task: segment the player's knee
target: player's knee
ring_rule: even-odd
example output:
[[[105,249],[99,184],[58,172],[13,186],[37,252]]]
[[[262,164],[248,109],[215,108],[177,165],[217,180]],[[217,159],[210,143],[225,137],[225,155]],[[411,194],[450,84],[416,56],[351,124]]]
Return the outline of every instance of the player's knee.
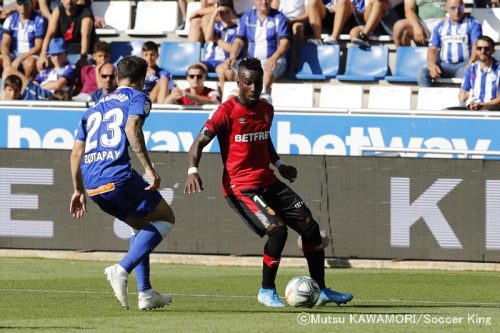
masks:
[[[271,239],[274,241],[278,241],[284,243],[286,242],[288,235],[288,231],[286,225],[282,224],[278,225],[279,224],[273,224],[274,227],[265,231],[268,236],[270,240]]]

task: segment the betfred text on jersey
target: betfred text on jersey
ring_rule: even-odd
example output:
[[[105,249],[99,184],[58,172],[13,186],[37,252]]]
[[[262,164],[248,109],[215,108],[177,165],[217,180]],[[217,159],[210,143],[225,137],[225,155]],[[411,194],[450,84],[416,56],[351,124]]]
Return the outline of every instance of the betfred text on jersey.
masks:
[[[269,139],[269,131],[261,131],[263,132],[259,132],[240,134],[236,134],[234,138],[235,143],[236,142],[250,142],[261,141]]]

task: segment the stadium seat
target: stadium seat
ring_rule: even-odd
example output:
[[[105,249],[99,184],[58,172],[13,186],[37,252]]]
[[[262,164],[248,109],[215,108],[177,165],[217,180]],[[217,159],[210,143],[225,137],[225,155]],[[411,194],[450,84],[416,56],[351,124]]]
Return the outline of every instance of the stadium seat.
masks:
[[[373,109],[384,109],[403,110],[407,110],[411,109],[411,94],[412,96],[411,88],[406,86],[372,86],[370,88],[368,100],[368,108]]]
[[[190,25],[190,21],[189,19],[193,12],[198,11],[201,7],[201,2],[199,1],[189,1],[191,2],[187,2],[186,19],[185,26],[184,24],[184,29],[180,30],[176,30],[175,33],[179,36],[185,37],[188,36]]]
[[[178,6],[176,1],[138,1],[137,6],[135,24],[132,30],[129,29],[125,31],[128,35],[151,36],[165,36],[167,32],[174,31],[178,23]]]
[[[273,83],[271,97],[272,95],[272,104],[276,107],[300,107],[309,108],[313,107],[313,100],[314,88],[312,84],[306,83]]]
[[[142,52],[143,41],[112,41],[110,44],[111,53],[110,62],[116,66],[119,60],[125,56],[130,55],[141,56]]]
[[[132,9],[134,2],[128,1],[101,1],[97,2],[95,1],[90,4],[95,16],[103,17],[106,24],[106,28],[96,30],[97,35],[117,35],[121,32],[125,31],[131,27]]]
[[[372,46],[368,48],[362,48],[358,46],[350,46],[348,49],[345,73],[337,76],[337,80],[354,81],[376,81],[382,79],[386,76],[388,69],[388,47],[381,45],[377,46]]]
[[[340,49],[338,45],[319,45],[319,46],[308,44],[300,46],[297,71],[295,75],[296,79],[315,80],[321,80],[333,78],[337,75],[339,67],[339,63]]]
[[[418,92],[417,105],[417,110],[441,110],[448,107],[459,106],[458,96],[459,92],[459,88],[424,87],[420,87]]]
[[[174,76],[180,77],[185,77],[187,72],[188,67],[196,63],[200,62],[201,52],[201,43],[197,42],[173,42],[167,41],[160,44],[160,55],[159,66],[169,71]]]
[[[362,108],[362,104],[363,92],[362,86],[358,85],[351,85],[345,84],[339,85],[325,84],[321,86],[320,94],[319,107],[322,108]]]
[[[237,84],[235,81],[226,81],[224,84],[223,96],[222,97],[222,102],[225,102],[229,97],[233,96],[237,93],[238,89]]]
[[[385,80],[389,82],[417,82],[417,69],[427,64],[427,47],[419,47],[401,46],[396,49],[396,61],[394,74],[391,76],[386,76]]]
[[[492,38],[496,43],[500,43],[500,8],[472,8],[471,15],[475,17],[479,22],[481,24],[482,28],[483,35],[486,35]]]

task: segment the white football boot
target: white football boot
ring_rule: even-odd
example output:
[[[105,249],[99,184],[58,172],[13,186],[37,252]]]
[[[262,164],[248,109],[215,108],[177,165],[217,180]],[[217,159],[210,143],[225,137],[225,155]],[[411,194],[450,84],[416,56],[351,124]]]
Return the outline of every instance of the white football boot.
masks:
[[[146,310],[146,311],[158,308],[162,308],[163,306],[167,305],[172,301],[172,297],[169,295],[162,295],[150,288],[149,290],[139,293],[138,300],[138,306],[140,310]]]
[[[104,273],[112,288],[116,297],[120,303],[125,309],[129,309],[127,294],[128,290],[127,286],[128,282],[128,273],[122,268],[117,264],[110,266],[105,269]]]

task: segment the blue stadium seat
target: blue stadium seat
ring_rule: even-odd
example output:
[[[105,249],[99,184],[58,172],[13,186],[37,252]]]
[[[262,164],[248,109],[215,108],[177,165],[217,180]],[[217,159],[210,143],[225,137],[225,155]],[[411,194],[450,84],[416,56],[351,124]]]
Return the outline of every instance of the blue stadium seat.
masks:
[[[159,66],[169,71],[173,76],[180,77],[185,77],[187,72],[188,67],[196,63],[200,62],[201,56],[201,43],[197,42],[171,42],[167,41],[160,44],[160,61]]]
[[[143,41],[112,41],[110,44],[111,53],[110,62],[116,66],[119,60],[128,55],[141,56],[142,52]]]
[[[385,77],[385,80],[389,82],[417,82],[417,69],[427,64],[427,47],[419,47],[401,46],[396,49],[396,63],[395,68],[394,75]]]
[[[358,46],[350,46],[348,49],[346,65],[346,69],[344,75],[338,75],[337,80],[354,81],[376,81],[382,79],[386,76],[388,69],[388,48],[382,45],[380,46],[372,46],[368,48],[362,48]]]
[[[312,80],[321,80],[333,78],[337,75],[339,67],[339,60],[340,50],[338,45],[320,45],[318,46],[314,45],[306,44],[300,46],[297,71],[295,75],[296,79]]]

